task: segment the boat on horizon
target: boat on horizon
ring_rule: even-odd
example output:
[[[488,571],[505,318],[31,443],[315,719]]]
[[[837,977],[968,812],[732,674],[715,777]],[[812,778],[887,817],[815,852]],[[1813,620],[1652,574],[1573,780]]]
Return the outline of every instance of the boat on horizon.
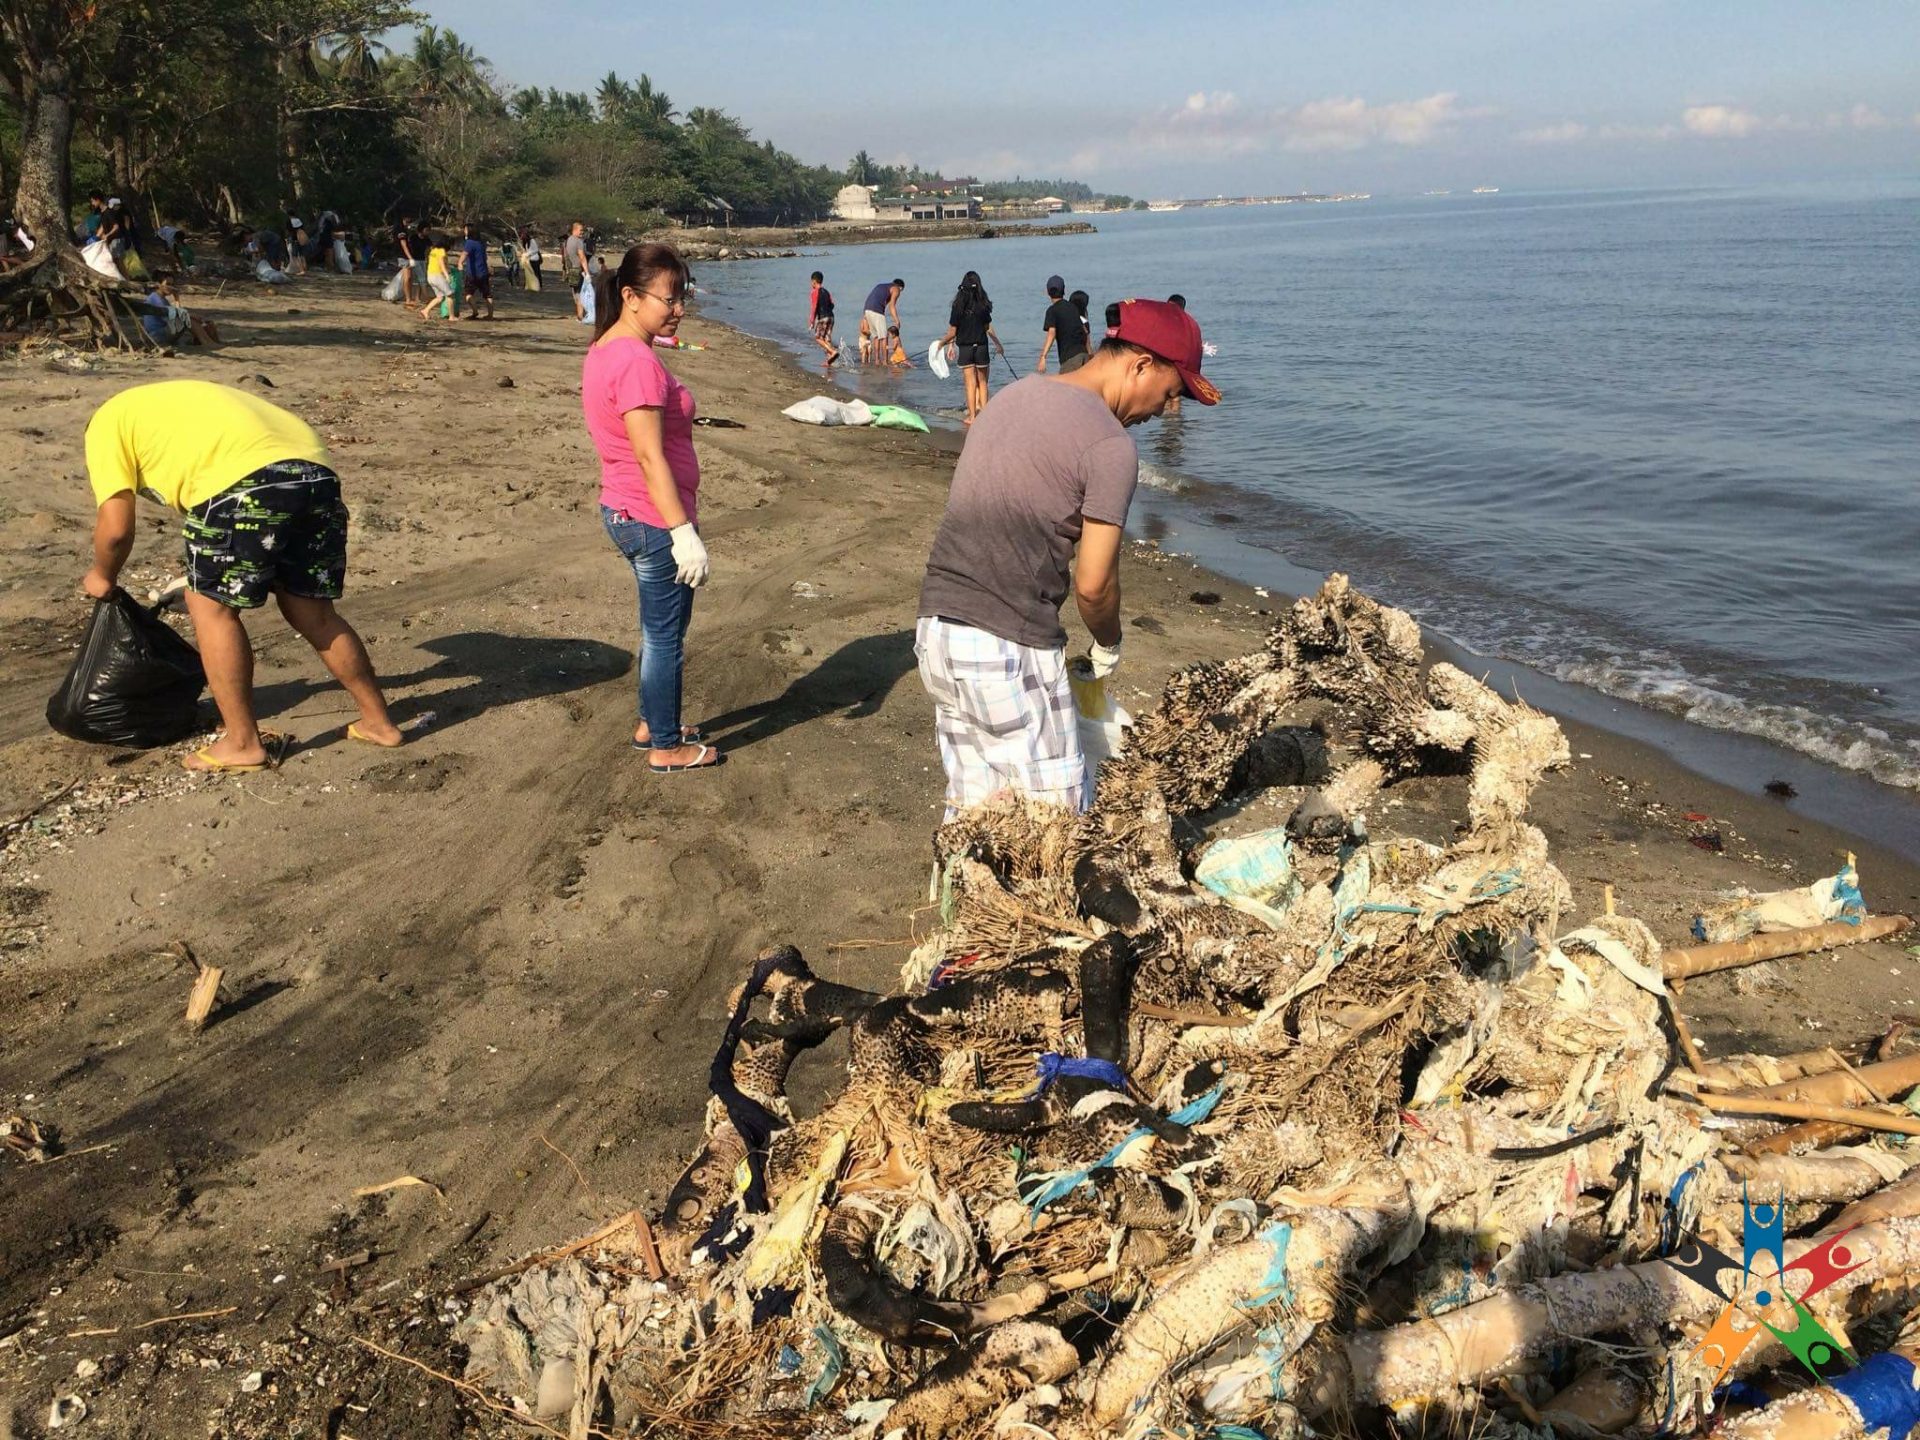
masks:
[[[1153,201],[1148,204],[1147,208],[1150,213],[1165,213],[1178,211],[1184,208],[1184,202],[1178,201]]]
[[[1452,193],[1449,189],[1432,189],[1423,193],[1428,197],[1440,196],[1446,196]]]
[[[1500,193],[1499,187],[1485,186],[1475,187],[1470,193],[1479,195]]]

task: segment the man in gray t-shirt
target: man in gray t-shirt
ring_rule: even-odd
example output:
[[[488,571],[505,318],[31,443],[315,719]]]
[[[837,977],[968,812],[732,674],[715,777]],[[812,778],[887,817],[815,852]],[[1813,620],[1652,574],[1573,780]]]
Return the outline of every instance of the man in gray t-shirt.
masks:
[[[918,609],[916,647],[921,677],[935,703],[939,747],[947,778],[947,818],[1006,789],[1083,811],[1092,795],[1067,676],[1061,607],[1070,586],[1093,643],[1088,656],[1094,676],[1104,679],[1118,664],[1121,640],[1118,568],[1121,537],[1138,475],[1137,453],[1125,427],[1152,418],[1183,393],[1211,406],[1219,394],[1200,372],[1203,351],[1199,327],[1185,312],[1162,301],[1125,301],[1118,329],[1086,365],[1060,378],[1035,374],[1005,389],[983,410],[968,434],[929,560]]]

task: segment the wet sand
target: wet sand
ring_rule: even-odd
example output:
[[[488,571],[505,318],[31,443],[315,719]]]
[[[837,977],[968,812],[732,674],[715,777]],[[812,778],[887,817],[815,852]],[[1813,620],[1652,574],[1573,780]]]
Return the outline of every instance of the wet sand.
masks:
[[[0,366],[0,667],[0,819],[75,787],[6,836],[0,867],[0,1115],[18,1111],[56,1134],[65,1157],[39,1166],[0,1155],[0,1418],[35,1434],[55,1393],[85,1396],[85,1435],[469,1435],[448,1388],[354,1346],[355,1336],[435,1354],[436,1326],[405,1328],[401,1302],[572,1237],[629,1208],[653,1209],[697,1136],[726,994],[761,945],[790,941],[835,979],[886,987],[915,935],[942,788],[928,704],[913,673],[911,634],[919,574],[950,476],[956,437],[798,427],[777,412],[821,387],[771,346],[696,320],[685,331],[712,349],[671,358],[710,415],[745,427],[702,431],[703,526],[715,565],[690,630],[689,710],[731,758],[715,772],[657,778],[626,744],[634,719],[632,579],[601,530],[576,389],[583,334],[562,294],[503,295],[499,322],[424,326],[359,279],[313,277],[283,292],[189,296],[239,342],[171,359],[127,356],[79,374],[33,358]],[[122,753],[53,737],[41,715],[88,613],[78,589],[91,517],[80,438],[93,407],[129,383],[190,376],[256,385],[328,436],[355,515],[346,613],[366,636],[402,723],[433,713],[397,753],[344,740],[351,708],[277,616],[254,624],[264,716],[301,743],[276,773],[188,778],[173,751]],[[1705,781],[1635,742],[1570,725],[1576,764],[1541,788],[1534,810],[1586,912],[1612,884],[1620,906],[1678,945],[1695,910],[1725,887],[1806,884],[1854,849],[1875,910],[1920,906],[1920,871],[1755,794]],[[1783,966],[1770,984],[1719,976],[1692,983],[1684,1000],[1705,1049],[1795,1049],[1877,1033],[1908,1004],[1912,958],[1893,942]],[[1254,649],[1283,602],[1136,544],[1122,569],[1129,639],[1119,698],[1140,711],[1177,666]],[[1454,795],[1427,780],[1394,789],[1373,830],[1443,836]],[[174,522],[144,506],[131,588],[178,572]],[[181,1023],[191,979],[179,943],[226,972],[224,1004],[198,1035]],[[1285,808],[1271,795],[1244,806],[1234,827],[1279,823]],[[353,1193],[409,1174],[433,1182],[374,1196]]]

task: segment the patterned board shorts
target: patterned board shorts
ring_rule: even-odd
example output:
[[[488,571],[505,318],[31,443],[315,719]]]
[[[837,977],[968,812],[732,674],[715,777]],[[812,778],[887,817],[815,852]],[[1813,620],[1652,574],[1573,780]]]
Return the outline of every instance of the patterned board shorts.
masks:
[[[947,778],[947,818],[1010,788],[1035,799],[1084,812],[1092,798],[1063,651],[1024,646],[979,629],[925,616],[917,621],[915,643],[922,683],[935,701],[938,746]]]
[[[285,461],[265,466],[186,514],[183,526],[190,589],[236,609],[259,608],[276,588],[298,597],[335,600],[342,595],[346,562],[348,511],[341,499],[339,477],[327,466],[304,461]]]

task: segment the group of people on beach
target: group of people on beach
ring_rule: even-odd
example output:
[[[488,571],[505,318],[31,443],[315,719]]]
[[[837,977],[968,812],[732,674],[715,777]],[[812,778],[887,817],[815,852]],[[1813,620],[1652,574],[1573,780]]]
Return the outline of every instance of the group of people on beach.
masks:
[[[977,271],[966,271],[950,304],[947,329],[934,346],[962,370],[966,396],[964,424],[971,427],[988,400],[991,358],[996,352],[1018,380],[993,321],[994,308]],[[1091,298],[1085,289],[1068,292],[1065,280],[1056,273],[1045,281],[1047,304],[1043,319],[1041,347],[1033,368],[1036,373],[1046,373],[1051,354],[1060,374],[1071,374],[1092,357],[1095,345],[1089,313]],[[908,367],[914,363],[902,340],[899,306],[906,282],[897,278],[875,284],[865,299],[859,329],[858,352],[861,363]],[[836,335],[836,306],[822,271],[811,273],[808,303],[808,330],[830,368],[842,358],[842,343]],[[1107,306],[1105,333],[1111,337],[1118,322],[1119,305]],[[1184,298],[1174,294],[1169,302],[1184,307]]]
[[[956,290],[944,343],[969,373],[970,426],[919,592],[914,643],[922,681],[933,702],[949,814],[1005,790],[1081,810],[1092,794],[1070,686],[1061,608],[1070,591],[1091,640],[1084,667],[1096,679],[1111,674],[1122,658],[1120,546],[1140,467],[1130,429],[1189,397],[1210,406],[1220,397],[1202,373],[1202,331],[1179,302],[1132,299],[1109,306],[1105,338],[1092,342],[1080,304],[1051,276],[1045,342],[1034,372],[986,402],[986,346],[999,344],[981,277],[969,270]],[[336,609],[347,569],[347,516],[338,475],[318,434],[292,413],[234,387],[187,379],[136,386],[102,404],[86,430],[86,460],[97,509],[86,594],[111,595],[134,545],[136,494],[155,499],[183,517],[188,611],[224,729],[182,760],[189,770],[245,773],[275,763],[285,740],[259,728],[252,695],[253,656],[242,617],[271,598],[357,704],[347,737],[383,748],[401,743],[362,640]],[[726,758],[684,715],[685,646],[697,593],[713,566],[699,527],[700,460],[693,439],[698,407],[690,388],[663,365],[659,350],[676,346],[693,276],[670,245],[642,242],[597,269],[576,229],[564,257],[578,265],[594,329],[580,371],[582,419],[598,460],[601,525],[635,579],[640,635],[634,748],[659,775],[713,767]],[[453,299],[445,247],[404,221],[395,237],[409,273],[418,254],[432,305]],[[876,315],[898,341],[898,279],[871,291],[862,320],[870,339]],[[461,270],[486,277],[485,247],[467,227]],[[817,274],[812,319],[832,321],[832,302]]]
[[[1091,785],[1068,677],[1067,636],[1058,615],[1070,589],[1091,639],[1086,672],[1103,680],[1121,661],[1120,544],[1140,467],[1128,428],[1160,415],[1187,396],[1211,406],[1220,395],[1202,373],[1204,342],[1183,301],[1126,300],[1109,307],[1106,334],[1096,347],[1085,322],[1086,298],[1051,276],[1045,338],[1036,371],[987,404],[988,345],[1001,349],[978,272],[967,271],[956,291],[943,344],[967,371],[970,427],[925,572],[917,610],[915,649],[922,681],[934,703],[938,746],[946,776],[946,815],[1008,789],[1080,811],[1091,801]],[[637,724],[630,741],[657,774],[712,767],[726,758],[683,714],[686,641],[696,592],[710,577],[711,558],[697,528],[699,461],[693,438],[698,405],[656,352],[677,337],[692,279],[686,263],[666,244],[634,245],[595,281],[596,330],[582,369],[582,409],[599,461],[602,526],[635,575],[641,634]],[[900,351],[898,308],[903,280],[876,284],[865,298],[861,326],[862,360]],[[816,343],[834,352],[834,302],[817,270],[812,276],[808,318]],[[1058,355],[1058,375],[1045,373],[1049,351]]]

